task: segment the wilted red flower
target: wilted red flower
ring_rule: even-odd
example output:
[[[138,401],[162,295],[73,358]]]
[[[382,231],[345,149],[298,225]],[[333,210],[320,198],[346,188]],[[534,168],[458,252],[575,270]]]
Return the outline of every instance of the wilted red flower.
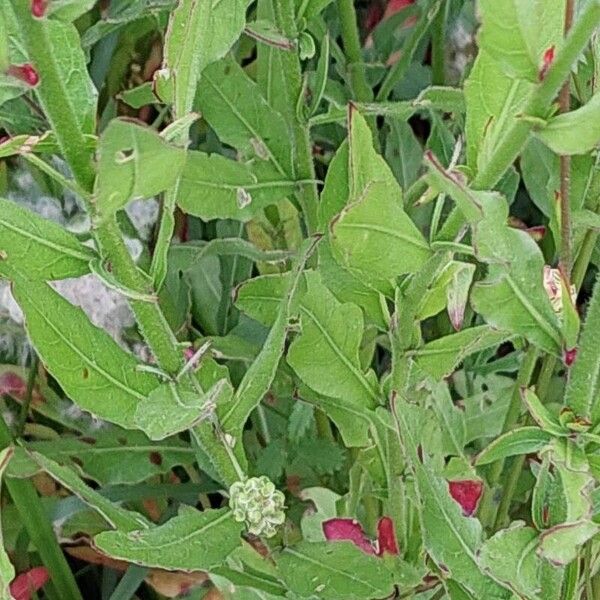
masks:
[[[361,525],[357,520],[349,518],[335,518],[324,521],[322,525],[325,536],[328,541],[350,541],[366,553],[372,555],[381,556],[385,553],[397,555],[399,552],[392,519],[388,517],[382,517],[377,523],[378,538],[374,541],[369,539],[365,533]]]
[[[457,480],[448,482],[449,490],[451,496],[461,507],[465,516],[472,516],[477,509],[479,501],[481,497],[483,489],[483,483],[479,480]]]
[[[7,74],[18,79],[22,81],[28,85],[34,87],[39,81],[39,74],[31,64],[24,64],[22,65],[11,65],[7,70]]]
[[[49,579],[49,575],[48,570],[44,567],[35,567],[27,571],[18,575],[17,575],[10,585],[10,592],[14,600],[29,600],[32,593],[37,591],[45,585]]]

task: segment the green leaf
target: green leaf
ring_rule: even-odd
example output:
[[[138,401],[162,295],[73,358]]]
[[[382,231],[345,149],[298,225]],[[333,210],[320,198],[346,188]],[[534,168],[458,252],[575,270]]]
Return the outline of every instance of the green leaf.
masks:
[[[507,226],[508,208],[505,198],[496,193],[474,191],[469,189],[458,174],[446,172],[433,155],[428,155],[429,180],[433,187],[452,196],[473,230],[473,245],[478,259],[488,265],[487,277],[474,285],[471,294],[472,307],[493,327],[523,336],[549,353],[561,356],[563,339],[558,320],[543,285],[544,258],[537,244],[526,232]]]
[[[536,427],[522,427],[508,432],[497,438],[488,445],[477,457],[475,464],[479,466],[491,463],[512,456],[537,452],[547,446],[552,439],[552,435],[545,431]]]
[[[584,154],[593,149],[600,141],[600,93],[596,93],[584,106],[575,110],[555,116],[549,120],[546,126],[536,132],[537,137],[556,153],[561,155]]]
[[[320,598],[324,600],[336,600],[343,598],[350,600],[368,599],[388,596],[393,591],[393,580],[383,561],[375,556],[368,555],[349,542],[330,542],[312,543],[304,542],[295,546],[286,548],[276,559],[279,573],[288,589],[302,598]]]
[[[3,533],[3,527],[0,527],[0,600],[12,600],[12,596],[9,589],[9,585],[16,575],[15,570],[6,551]],[[0,450],[0,483],[14,451],[13,447],[8,447]]]
[[[298,443],[308,431],[314,422],[314,409],[310,404],[297,400],[294,405],[290,414],[287,427],[288,437],[292,443]]]
[[[186,155],[184,150],[167,144],[154,130],[120,119],[114,119],[109,124],[100,138],[98,150],[98,174],[96,180],[94,193],[98,213],[101,219],[106,219],[125,206],[127,202],[134,199],[149,198],[165,190],[176,181],[185,163]],[[169,165],[168,169],[163,168],[165,164]]]
[[[245,25],[246,9],[250,0],[221,0],[217,2],[197,2],[193,0],[182,0],[171,14],[162,68],[156,73],[155,80],[159,95],[165,102],[174,103],[175,114],[180,118],[190,111],[196,94],[198,80],[206,67],[224,56],[240,35]]]
[[[420,268],[432,254],[429,247],[414,224],[403,210],[401,190],[385,161],[373,148],[372,134],[364,118],[352,108],[349,112],[349,134],[347,151],[344,145],[338,152],[341,158],[330,166],[340,172],[328,175],[321,205],[321,222],[329,224],[329,239],[333,253],[337,261],[355,275],[377,290],[390,294],[393,286],[389,281],[402,274],[414,272]],[[336,187],[337,180],[347,177],[347,187]],[[348,163],[344,164],[346,155]]]
[[[578,417],[591,420],[594,425],[600,421],[600,350],[597,337],[600,326],[600,279],[596,280],[593,291],[592,298],[588,306],[586,319],[580,339],[577,358],[572,367],[565,392],[565,404],[571,408]]]
[[[577,558],[577,549],[600,531],[600,526],[589,520],[582,520],[582,521],[557,525],[543,532],[540,537],[540,546],[539,551],[540,555],[548,560],[553,564],[559,566],[563,566],[568,564]]]
[[[191,465],[195,460],[194,451],[190,446],[175,438],[161,443],[152,442],[140,432],[116,430],[106,434],[100,431],[97,437],[88,435],[77,438],[73,437],[63,437],[55,440],[30,442],[22,449],[18,448],[9,469],[10,477],[31,477],[39,468],[29,457],[27,451],[34,451],[61,464],[71,466],[85,477],[92,479],[102,485],[134,484],[146,480],[153,476],[169,472],[176,465]]]
[[[536,423],[544,430],[554,435],[558,436],[567,435],[568,430],[561,425],[558,420],[539,399],[532,389],[528,388],[522,388],[521,393],[522,399]]]
[[[421,430],[415,428],[418,426],[415,407],[403,402],[394,407],[394,414],[397,421],[397,433],[405,452],[407,460],[414,475],[424,546],[431,558],[447,572],[450,577],[463,585],[478,598],[507,598],[508,594],[488,577],[483,572],[479,564],[477,554],[483,542],[481,524],[477,519],[464,516],[461,507],[450,495],[447,483],[433,471],[432,467],[422,462],[418,452]]]
[[[359,360],[359,351],[364,329],[362,313],[357,306],[349,303],[341,304],[322,283],[317,273],[306,272],[306,291],[300,300],[301,332],[291,343],[287,357],[288,363],[304,383],[320,394],[336,398],[343,403],[363,408],[372,408],[379,403],[377,380],[373,371],[364,372]]]
[[[46,15],[62,21],[70,22],[74,21],[93,8],[96,0],[53,0],[48,6]]]
[[[499,345],[508,339],[510,335],[486,325],[477,326],[446,336],[441,337],[426,344],[408,353],[410,356],[414,356],[418,366],[435,379],[441,379],[449,376],[468,355]]]
[[[203,73],[203,82],[198,91],[198,100],[202,114],[223,142],[236,148],[247,157],[254,157],[260,160],[269,161],[281,176],[293,179],[295,171],[290,140],[291,133],[283,116],[272,108],[261,94],[256,83],[249,78],[237,62],[230,56],[209,66]]]
[[[144,431],[152,440],[161,440],[167,437],[191,428],[201,422],[211,418],[218,403],[227,401],[231,398],[232,390],[228,380],[224,378],[215,382],[205,391],[193,387],[186,381],[180,384],[172,382],[163,383],[158,386],[143,400],[137,406],[135,417],[136,426]],[[165,419],[166,414],[170,415],[170,419]]]
[[[336,443],[329,440],[318,438],[314,439],[304,438],[298,446],[298,454],[303,465],[310,467],[319,475],[330,475],[341,469],[344,464],[345,454],[343,450]]]
[[[13,285],[13,293],[25,315],[26,328],[33,344],[49,372],[54,376],[71,399],[80,407],[99,417],[127,428],[135,425],[134,417],[137,404],[159,385],[160,381],[155,375],[137,370],[139,363],[131,354],[126,352],[104,331],[92,325],[83,311],[70,303],[44,283],[17,278]]]
[[[297,183],[284,177],[274,169],[266,169],[264,164],[244,164],[216,154],[210,155],[199,152],[189,152],[181,176],[177,192],[177,203],[183,211],[206,220],[217,219],[236,219],[244,222],[251,219],[269,205],[275,204],[294,192]]]
[[[109,500],[84,483],[71,468],[60,465],[46,456],[36,452],[31,452],[30,456],[40,467],[54,479],[72,492],[79,498],[97,512],[113,527],[123,532],[138,531],[150,527],[149,522],[141,515],[126,510]]]
[[[259,404],[273,382],[280,359],[284,352],[284,347],[287,334],[288,322],[292,315],[299,287],[303,277],[303,270],[307,260],[312,253],[318,240],[309,238],[304,243],[299,252],[298,260],[288,280],[285,291],[279,306],[277,316],[272,326],[260,352],[255,360],[245,373],[230,403],[224,404],[219,412],[221,425],[225,431],[237,438],[241,439],[241,431],[252,410]]]
[[[140,565],[171,570],[194,571],[200,570],[209,571],[223,564],[230,553],[241,544],[242,524],[235,521],[229,509],[207,510],[202,512],[184,505],[180,509],[179,514],[162,525],[145,530],[127,532],[123,531],[102,532],[94,538],[94,545],[99,550],[110,557]]]
[[[467,165],[474,172],[481,171],[490,160],[504,133],[514,122],[534,86],[527,81],[506,76],[499,65],[484,48],[481,48],[465,85],[465,98],[467,106],[465,130],[467,142]]]
[[[11,201],[0,199],[0,275],[10,277],[11,272],[17,272],[30,279],[43,280],[53,280],[80,276],[89,272],[89,261],[95,257],[95,252],[80,243],[77,237],[57,224],[41,217]]]
[[[493,578],[520,596],[533,600],[538,598],[541,561],[536,552],[538,544],[538,533],[532,528],[526,526],[522,521],[517,521],[507,529],[500,531],[484,543],[481,550],[479,560],[483,569],[490,573]]]
[[[480,33],[479,45],[487,51],[507,75],[535,82],[538,81],[544,51],[562,43],[564,23],[564,0],[549,5],[545,0],[527,0],[523,1],[507,0],[497,0],[496,2],[484,3],[481,8],[483,26]]]

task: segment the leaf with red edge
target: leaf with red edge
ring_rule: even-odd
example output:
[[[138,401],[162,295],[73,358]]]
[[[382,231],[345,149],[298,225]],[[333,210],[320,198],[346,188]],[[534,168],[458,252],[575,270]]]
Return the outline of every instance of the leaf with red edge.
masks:
[[[14,599],[15,600],[28,600],[31,598],[31,594],[43,587],[49,579],[49,571],[44,567],[35,567],[27,571],[20,574],[14,579],[10,585],[10,592]]]
[[[398,555],[399,551],[395,531],[393,520],[389,517],[385,516],[380,518],[377,525],[378,541],[378,548],[377,553],[380,557],[385,553],[394,555]]]
[[[354,519],[348,518],[334,518],[323,522],[322,524],[325,537],[328,541],[350,541],[366,553],[369,554],[376,554],[375,549],[372,543],[368,538],[359,522]]]
[[[465,516],[471,516],[476,512],[483,489],[483,483],[479,480],[459,480],[448,482],[449,490],[451,496],[461,507]]]

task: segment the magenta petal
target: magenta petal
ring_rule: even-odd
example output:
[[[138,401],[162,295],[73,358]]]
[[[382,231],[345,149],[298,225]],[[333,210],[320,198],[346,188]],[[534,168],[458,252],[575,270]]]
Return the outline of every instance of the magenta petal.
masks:
[[[18,575],[17,575],[10,585],[10,592],[15,600],[29,600],[33,592],[38,590],[45,585],[49,578],[48,570],[44,567],[35,567],[27,571]]]
[[[448,482],[450,495],[463,509],[463,513],[467,516],[472,516],[476,510],[483,491],[483,483],[479,480],[461,480],[457,481],[452,481]]]
[[[387,553],[398,556],[399,552],[395,533],[394,524],[391,518],[385,516],[379,519],[377,527],[378,535],[378,550],[377,554],[380,556]]]
[[[359,522],[353,519],[347,518],[334,518],[323,522],[322,526],[325,536],[328,541],[343,540],[352,542],[367,554],[375,554],[375,550],[372,544],[365,534]]]

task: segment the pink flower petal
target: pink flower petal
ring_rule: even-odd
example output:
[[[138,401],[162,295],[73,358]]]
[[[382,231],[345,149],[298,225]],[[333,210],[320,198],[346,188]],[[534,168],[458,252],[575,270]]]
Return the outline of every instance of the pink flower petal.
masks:
[[[373,544],[367,537],[360,523],[354,519],[348,518],[334,518],[323,522],[322,526],[326,539],[330,541],[350,541],[366,553],[369,554],[376,554]]]
[[[15,600],[29,600],[32,593],[38,590],[45,585],[49,578],[48,570],[44,567],[35,567],[27,571],[18,575],[17,575],[10,585],[10,592],[14,599]]]
[[[379,519],[377,527],[378,535],[378,550],[377,554],[380,556],[386,553],[394,555],[398,555],[399,551],[396,538],[393,520],[389,517],[385,516]]]
[[[483,489],[483,483],[479,480],[461,480],[457,481],[448,481],[450,496],[463,508],[463,513],[467,516],[472,516],[477,509],[479,501],[481,497]]]
[[[19,397],[23,396],[25,394],[27,386],[26,381],[14,372],[6,372],[0,375],[0,394],[10,394]]]

